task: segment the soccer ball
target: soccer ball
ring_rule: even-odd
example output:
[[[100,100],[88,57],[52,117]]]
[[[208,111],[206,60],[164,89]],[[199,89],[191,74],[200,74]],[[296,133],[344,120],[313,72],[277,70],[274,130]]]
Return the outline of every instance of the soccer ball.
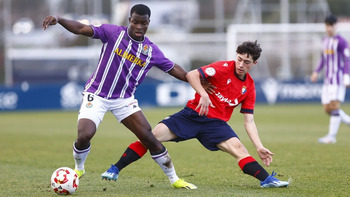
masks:
[[[70,168],[66,167],[61,167],[54,171],[51,177],[51,186],[55,192],[56,193],[62,195],[67,195],[72,194],[76,191],[79,184],[79,180],[78,176],[75,171]]]

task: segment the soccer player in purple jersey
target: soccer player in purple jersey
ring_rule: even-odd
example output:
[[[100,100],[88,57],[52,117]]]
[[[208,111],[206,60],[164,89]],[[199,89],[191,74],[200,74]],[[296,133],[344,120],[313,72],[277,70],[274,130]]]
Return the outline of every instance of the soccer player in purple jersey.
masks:
[[[324,38],[323,45],[323,50],[320,63],[316,70],[311,74],[311,81],[316,83],[319,72],[325,67],[324,82],[322,89],[321,101],[324,107],[325,112],[330,115],[329,130],[327,135],[318,139],[319,143],[323,143],[327,144],[332,143],[336,143],[336,136],[341,122],[350,125],[350,118],[340,107],[341,102],[345,100],[346,87],[350,85],[349,69],[350,63],[350,51],[346,40],[341,36],[336,33],[336,28],[337,18],[333,15],[326,17],[325,21],[327,37]]]
[[[77,138],[73,144],[73,155],[75,162],[75,170],[80,178],[85,174],[84,164],[91,148],[90,141],[93,137],[106,112],[111,111],[118,120],[120,122],[135,134],[145,147],[150,150],[152,158],[159,164],[168,158],[167,149],[154,136],[151,131],[151,127],[138,105],[138,101],[134,98],[134,94],[138,85],[142,82],[149,70],[154,66],[182,81],[186,81],[186,72],[183,68],[166,58],[160,49],[145,36],[150,22],[151,11],[146,5],[138,4],[131,8],[130,12],[129,23],[127,27],[108,24],[104,24],[100,26],[86,25],[79,22],[61,17],[53,16],[48,16],[44,19],[43,26],[44,31],[49,26],[59,24],[72,33],[89,37],[96,39],[100,39],[103,44],[101,51],[100,58],[96,69],[86,84],[83,94],[83,99],[78,118],[78,133]],[[173,182],[176,183],[177,188],[185,187],[192,184],[188,183],[174,176]]]

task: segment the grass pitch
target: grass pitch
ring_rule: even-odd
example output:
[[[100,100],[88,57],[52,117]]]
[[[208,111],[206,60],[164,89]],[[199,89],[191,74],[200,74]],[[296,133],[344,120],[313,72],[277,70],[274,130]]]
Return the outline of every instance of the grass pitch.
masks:
[[[149,152],[140,160],[123,169],[117,182],[101,181],[100,174],[109,168],[110,164],[116,162],[129,144],[136,140],[135,136],[115,120],[114,116],[108,113],[92,141],[92,149],[85,165],[87,173],[81,180],[75,196],[206,196],[348,196],[350,191],[349,187],[350,183],[349,175],[350,167],[350,127],[341,124],[336,144],[328,145],[318,144],[317,139],[327,133],[329,118],[324,114],[321,104],[291,104],[289,105],[256,105],[255,120],[264,146],[268,148],[275,153],[274,160],[270,167],[266,168],[270,174],[273,170],[278,173],[277,178],[284,180],[293,179],[289,188],[260,188],[259,181],[250,176],[243,174],[233,157],[220,151],[212,152],[204,149],[196,139],[180,143],[168,142],[163,144],[168,148],[179,176],[196,185],[199,189],[190,191],[172,189],[168,180],[159,167],[150,157]],[[0,196],[56,196],[50,186],[50,177],[54,170],[63,166],[74,168],[74,162],[72,156],[72,144],[76,137],[76,129],[77,111],[32,111],[30,112],[0,112]],[[243,117],[237,108],[229,122],[251,154],[261,163],[252,144],[244,130],[243,123]],[[151,125],[155,126],[159,120],[179,110],[181,108],[158,108],[143,110]],[[344,104],[342,108],[350,114],[350,104]]]

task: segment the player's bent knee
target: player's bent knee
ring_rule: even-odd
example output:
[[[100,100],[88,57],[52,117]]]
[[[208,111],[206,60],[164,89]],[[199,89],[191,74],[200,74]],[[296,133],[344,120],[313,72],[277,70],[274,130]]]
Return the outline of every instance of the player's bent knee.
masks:
[[[155,138],[153,134],[149,135],[141,139],[140,140],[143,145],[148,149],[151,151],[158,151],[162,149],[163,147],[163,146],[160,141]]]
[[[228,153],[236,158],[240,158],[249,155],[248,151],[247,150],[240,140],[238,138],[234,137],[222,142],[219,144],[218,145],[219,148],[224,151]]]
[[[156,138],[158,140],[161,142],[169,141],[178,137],[171,131],[170,130],[165,124],[161,123],[154,128],[152,132],[153,134]]]

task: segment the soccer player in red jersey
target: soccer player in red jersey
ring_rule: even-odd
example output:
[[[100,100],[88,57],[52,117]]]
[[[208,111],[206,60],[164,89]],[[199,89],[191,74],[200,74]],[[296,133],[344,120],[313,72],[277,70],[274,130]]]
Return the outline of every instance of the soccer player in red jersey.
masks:
[[[249,73],[252,67],[257,64],[257,60],[260,56],[262,50],[257,42],[253,42],[247,41],[238,46],[236,60],[228,61],[218,61],[189,72],[186,76],[187,80],[196,92],[194,99],[189,100],[185,108],[161,121],[152,131],[156,138],[161,142],[170,141],[183,141],[195,138],[207,149],[213,151],[221,150],[230,154],[237,160],[239,166],[243,172],[252,176],[260,180],[261,187],[287,187],[290,182],[281,181],[274,177],[276,173],[269,174],[248,152],[244,145],[242,144],[237,135],[227,123],[231,116],[235,107],[241,104],[241,108],[240,112],[244,114],[244,125],[247,133],[255,147],[259,156],[265,165],[269,166],[272,161],[273,152],[264,147],[259,137],[253,114],[256,97],[255,85],[253,80]],[[118,162],[105,172],[102,176],[119,174],[119,171],[129,164],[135,161],[144,155],[147,150],[138,140],[129,146]],[[171,182],[174,177],[177,178],[175,170],[170,158],[159,157],[165,161],[157,161],[156,156],[152,156],[157,162],[168,177]],[[206,80],[216,88],[208,93],[203,87],[201,83],[202,79]],[[186,189],[197,189],[194,186]]]

